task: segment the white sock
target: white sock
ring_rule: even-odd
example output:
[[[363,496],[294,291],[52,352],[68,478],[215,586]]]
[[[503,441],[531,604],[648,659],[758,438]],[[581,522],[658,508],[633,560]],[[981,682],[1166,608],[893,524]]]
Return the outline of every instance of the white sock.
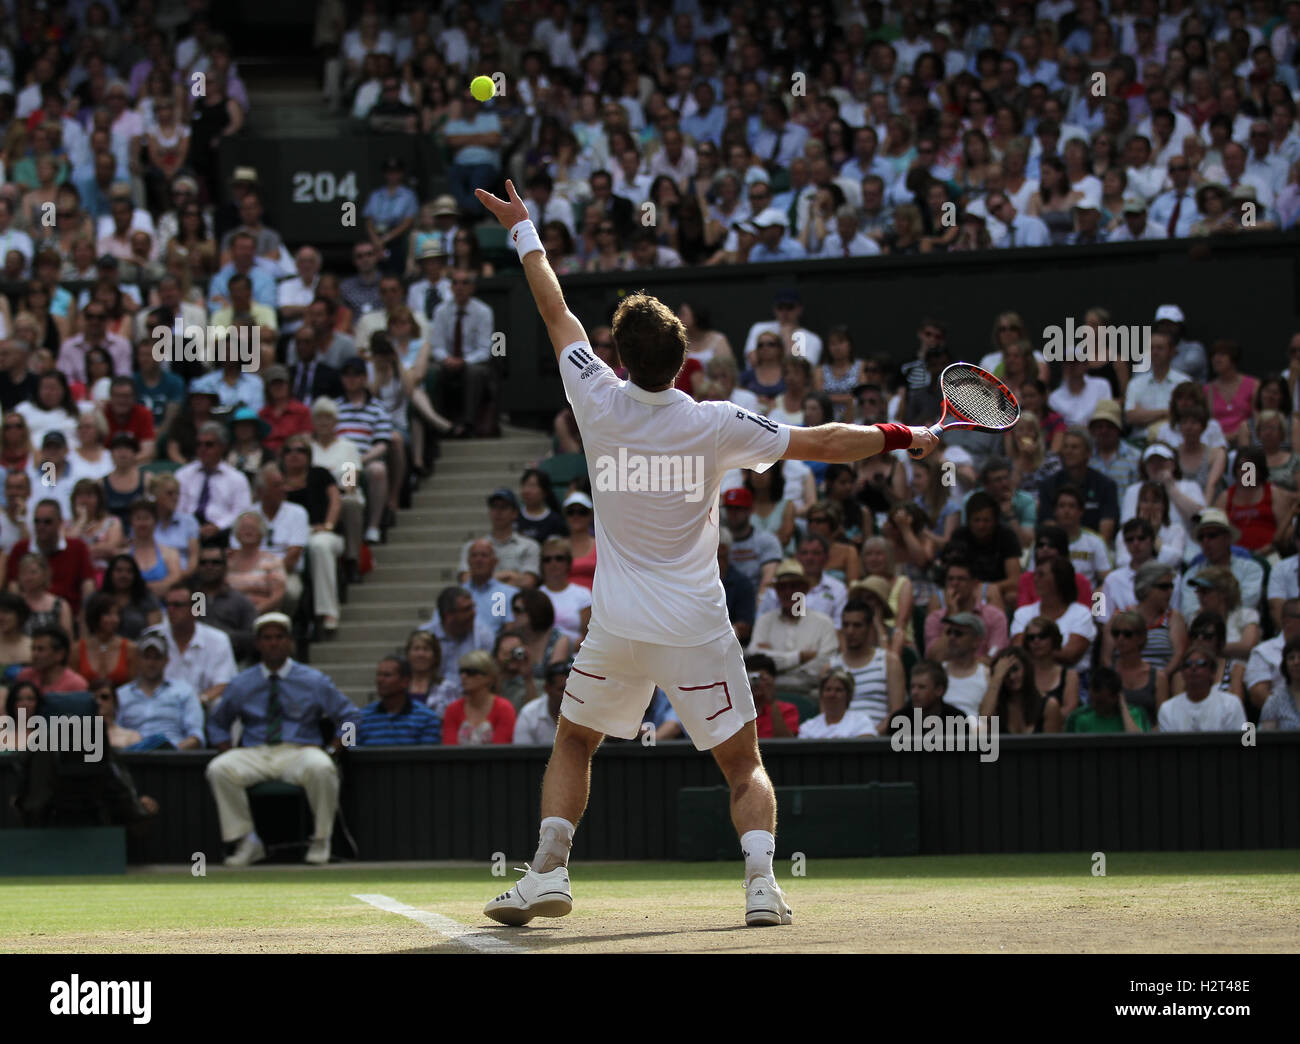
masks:
[[[751,830],[740,838],[742,851],[746,865],[746,883],[757,876],[774,877],[773,858],[775,845],[774,834],[760,830]]]
[[[546,873],[560,866],[567,866],[575,828],[574,824],[560,817],[547,817],[542,820],[539,833],[539,846],[531,864],[532,868],[539,873]]]

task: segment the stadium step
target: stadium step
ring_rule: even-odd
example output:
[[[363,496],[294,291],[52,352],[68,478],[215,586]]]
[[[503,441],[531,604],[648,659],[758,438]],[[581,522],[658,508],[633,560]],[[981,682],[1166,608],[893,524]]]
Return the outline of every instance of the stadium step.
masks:
[[[396,526],[388,531],[386,543],[371,548],[374,567],[361,584],[350,586],[335,638],[312,647],[312,664],[330,675],[343,692],[360,705],[373,699],[374,670],[378,658],[402,646],[410,632],[431,619],[439,591],[455,582],[460,550],[465,541],[488,531],[487,495],[502,486],[516,490],[521,471],[549,451],[549,434],[507,427],[500,439],[454,441],[443,443],[433,476],[414,495],[410,509],[399,512]]]

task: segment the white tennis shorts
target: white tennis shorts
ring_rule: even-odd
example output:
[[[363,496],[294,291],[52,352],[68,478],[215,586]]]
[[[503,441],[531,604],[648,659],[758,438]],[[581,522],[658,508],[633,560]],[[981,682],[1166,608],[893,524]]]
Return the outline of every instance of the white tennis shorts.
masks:
[[[571,722],[611,736],[627,739],[636,738],[656,685],[663,689],[697,749],[707,750],[730,738],[746,723],[757,717],[740,643],[732,632],[704,645],[682,648],[634,641],[609,634],[592,623],[576,657],[566,685],[560,713]]]

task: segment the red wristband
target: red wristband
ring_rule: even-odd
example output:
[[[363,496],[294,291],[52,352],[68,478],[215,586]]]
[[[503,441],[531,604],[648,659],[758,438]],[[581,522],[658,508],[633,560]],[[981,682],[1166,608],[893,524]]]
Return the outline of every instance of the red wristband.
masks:
[[[911,448],[913,439],[912,432],[909,426],[895,423],[883,423],[875,426],[884,434],[884,451],[890,451]]]

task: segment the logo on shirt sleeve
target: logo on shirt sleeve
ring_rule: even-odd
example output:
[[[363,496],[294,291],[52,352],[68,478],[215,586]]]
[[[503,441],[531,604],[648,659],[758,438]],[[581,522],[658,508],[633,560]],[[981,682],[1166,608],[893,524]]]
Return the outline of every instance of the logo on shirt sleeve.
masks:
[[[766,430],[772,433],[778,432],[779,428],[778,424],[769,419],[739,408],[736,412],[736,419],[750,420]]]
[[[580,379],[584,380],[597,370],[601,362],[588,351],[582,348],[575,348],[569,355],[569,361],[580,370]]]

